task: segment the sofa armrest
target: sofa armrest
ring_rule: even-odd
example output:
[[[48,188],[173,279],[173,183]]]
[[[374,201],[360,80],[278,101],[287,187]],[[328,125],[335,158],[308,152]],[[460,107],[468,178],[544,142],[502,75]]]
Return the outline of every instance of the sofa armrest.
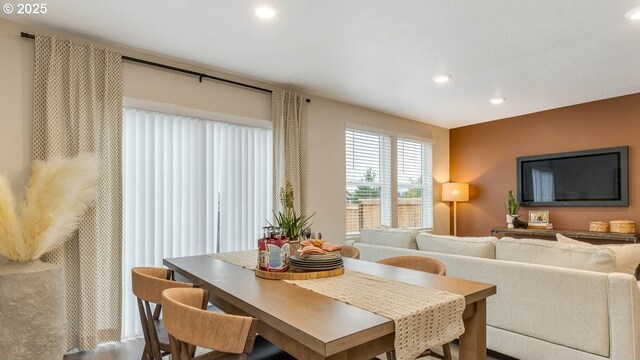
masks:
[[[609,276],[609,300],[611,359],[616,360],[631,359],[640,360],[640,288],[635,278],[631,275],[619,273],[611,273]]]
[[[353,238],[349,238],[345,241],[345,245],[348,246],[354,246],[355,243],[360,243],[360,238],[354,237]]]

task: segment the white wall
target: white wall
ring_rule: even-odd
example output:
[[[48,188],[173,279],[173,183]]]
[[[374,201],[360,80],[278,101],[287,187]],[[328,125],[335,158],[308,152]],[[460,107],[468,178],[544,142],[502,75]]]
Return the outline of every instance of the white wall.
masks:
[[[346,122],[434,139],[434,169],[435,199],[440,199],[440,183],[449,180],[449,130],[418,122],[331,100],[311,96],[312,101],[309,105],[310,209],[317,212],[313,219],[313,231],[321,231],[327,240],[340,242],[344,239],[345,227],[345,158],[344,131]],[[31,157],[32,98],[33,80],[33,40],[20,38],[20,31],[46,33],[52,32],[0,19],[0,171],[10,177],[12,185],[21,198],[28,177]],[[125,62],[124,67],[124,96],[172,104],[210,111],[267,120],[271,120],[271,98],[268,94],[205,80],[200,84],[196,78]],[[277,86],[225,73],[212,69],[113,46],[95,44],[113,49],[127,55],[164,63],[273,89]],[[449,233],[449,206],[436,200],[434,215],[434,228],[437,233]],[[74,38],[64,34],[60,37]]]

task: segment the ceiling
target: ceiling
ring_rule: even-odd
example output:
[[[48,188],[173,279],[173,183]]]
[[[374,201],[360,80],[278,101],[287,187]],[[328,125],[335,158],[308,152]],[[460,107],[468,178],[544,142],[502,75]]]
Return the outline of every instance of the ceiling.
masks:
[[[640,92],[640,23],[623,17],[629,10],[640,5],[640,0],[377,0],[273,0],[255,1],[233,0],[92,1],[82,0],[57,0],[49,3],[47,15],[33,16],[2,15],[10,20],[47,26],[65,32],[202,64],[293,88],[310,95],[321,96],[449,128],[471,124],[606,98]],[[279,10],[272,20],[257,19],[252,8],[261,2],[267,2]],[[431,79],[438,73],[452,74],[448,84],[437,84]],[[493,105],[487,100],[495,96],[507,98],[503,105]]]

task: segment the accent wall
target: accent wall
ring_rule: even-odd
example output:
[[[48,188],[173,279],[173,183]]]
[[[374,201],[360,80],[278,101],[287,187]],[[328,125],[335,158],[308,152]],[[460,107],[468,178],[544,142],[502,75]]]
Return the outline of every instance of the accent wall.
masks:
[[[505,225],[505,203],[508,190],[516,190],[516,157],[565,152],[629,145],[629,207],[545,207],[539,209],[550,210],[550,220],[556,229],[587,230],[590,221],[606,221],[624,219],[640,221],[640,178],[637,173],[640,168],[640,93],[597,101],[458,128],[450,130],[450,168],[452,181],[470,183],[470,202],[458,203],[458,235],[488,235],[492,227]],[[526,221],[529,208],[521,208],[520,219]]]

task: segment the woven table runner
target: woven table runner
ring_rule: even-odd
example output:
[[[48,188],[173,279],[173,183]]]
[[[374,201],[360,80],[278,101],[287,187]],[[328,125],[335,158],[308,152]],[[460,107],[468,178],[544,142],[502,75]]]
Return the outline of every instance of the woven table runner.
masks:
[[[341,276],[321,279],[307,280],[284,280],[290,283],[352,305],[393,320],[395,324],[395,349],[397,359],[402,360],[416,359],[424,350],[447,343],[464,333],[464,325],[462,319],[462,314],[465,308],[465,300],[463,296],[410,284],[385,279],[358,272],[350,271]]]
[[[284,280],[287,282],[360,308],[393,320],[395,325],[395,350],[397,360],[408,360],[417,358],[424,350],[450,342],[464,333],[462,314],[465,308],[465,300],[463,296],[442,291],[382,278],[354,271],[346,271],[344,275],[330,278],[307,280]],[[257,261],[257,250],[252,250],[208,255],[214,258],[249,269],[255,269]]]
[[[257,265],[258,257],[257,259],[258,254],[257,250],[242,250],[244,251],[239,251],[219,253],[209,254],[210,257],[224,261],[247,269],[254,270]]]

